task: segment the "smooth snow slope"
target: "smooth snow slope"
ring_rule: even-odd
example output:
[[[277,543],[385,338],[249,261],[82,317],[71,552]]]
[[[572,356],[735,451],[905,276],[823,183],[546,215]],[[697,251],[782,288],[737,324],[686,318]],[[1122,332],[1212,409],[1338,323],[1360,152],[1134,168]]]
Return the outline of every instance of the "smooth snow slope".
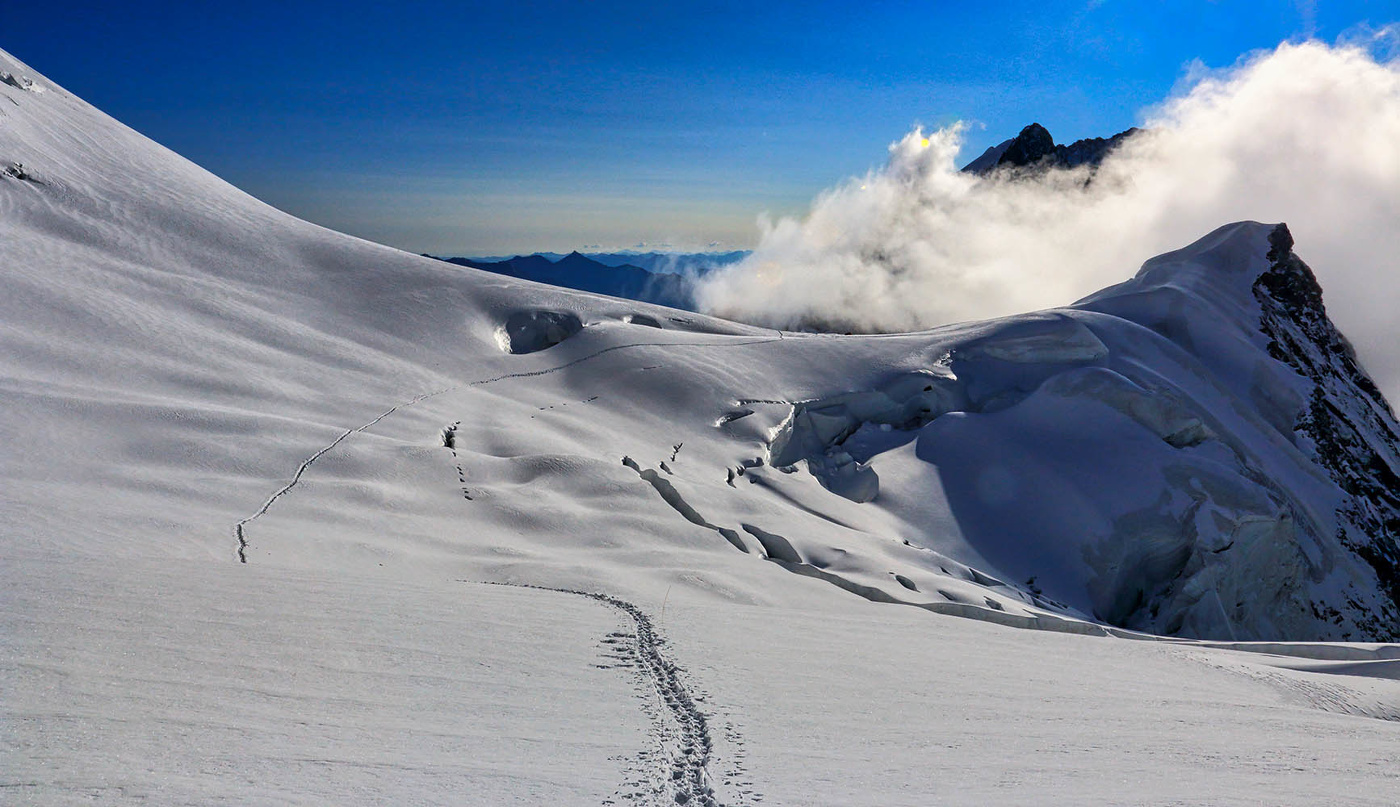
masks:
[[[562,803],[689,798],[737,804],[1059,802],[1386,803],[1395,789],[1396,691],[1390,646],[1277,646],[1283,662],[1216,650],[1105,639],[1102,621],[1220,639],[1365,637],[1358,614],[1382,600],[1373,568],[1321,538],[1347,495],[1231,380],[1128,315],[1098,305],[901,336],[841,338],[786,334],[459,269],[324,230],[272,210],[93,109],[1,53],[0,166],[23,164],[0,177],[0,434],[3,728],[0,792],[19,801]],[[1204,272],[1221,260],[1245,277],[1268,270],[1270,226],[1227,227],[1177,257]],[[665,634],[663,666],[647,668],[641,630],[626,613],[586,597],[482,584],[490,581],[610,594],[637,605]],[[1247,312],[1198,323],[1220,337],[1249,324]],[[1336,603],[1344,625],[1312,617],[1316,602]]]

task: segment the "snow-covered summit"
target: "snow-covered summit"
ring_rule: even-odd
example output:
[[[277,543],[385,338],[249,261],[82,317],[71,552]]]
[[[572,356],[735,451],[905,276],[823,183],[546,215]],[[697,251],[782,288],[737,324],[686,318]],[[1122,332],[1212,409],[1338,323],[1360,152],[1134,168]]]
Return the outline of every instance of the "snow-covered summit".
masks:
[[[802,458],[831,492],[880,507],[884,468],[900,444],[913,440],[915,457],[931,466],[922,485],[940,492],[952,517],[940,529],[958,534],[1003,576],[1111,624],[1162,634],[1248,639],[1292,637],[1389,639],[1395,636],[1393,504],[1384,479],[1400,462],[1395,450],[1396,424],[1386,405],[1324,315],[1312,275],[1290,250],[1291,241],[1284,226],[1243,223],[1220,228],[1187,248],[1154,259],[1133,279],[1065,309],[986,323],[941,342],[938,358],[911,374],[862,391],[798,403],[773,444],[772,462],[786,466]]]
[[[1257,484],[1278,516],[1276,534],[1261,545],[1287,556],[1261,562],[1272,568],[1295,568],[1294,583],[1280,584],[1279,593],[1291,586],[1299,608],[1336,627],[1322,635],[1393,638],[1397,635],[1396,542],[1395,469],[1400,468],[1396,422],[1389,406],[1357,361],[1354,351],[1327,318],[1321,291],[1310,269],[1292,251],[1293,241],[1287,227],[1250,224],[1222,228],[1189,248],[1150,260],[1133,280],[1083,300],[1075,308],[1112,314],[1151,330],[1200,363],[1231,399],[1230,411],[1250,415],[1250,422],[1215,429],[1218,439],[1229,446],[1239,478]],[[1262,529],[1260,521],[1238,527],[1232,536]],[[1196,393],[1195,400],[1204,403],[1212,393]],[[1190,589],[1189,578],[1176,584]]]

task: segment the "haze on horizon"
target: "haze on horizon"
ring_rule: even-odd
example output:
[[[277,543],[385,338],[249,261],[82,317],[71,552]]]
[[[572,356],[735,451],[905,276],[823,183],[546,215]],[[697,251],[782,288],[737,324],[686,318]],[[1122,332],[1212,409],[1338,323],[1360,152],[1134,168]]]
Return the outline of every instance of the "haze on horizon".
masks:
[[[1396,2],[1174,3],[1149,7],[1104,0],[1057,8],[1026,1],[998,5],[888,3],[858,8],[839,3],[717,4],[682,9],[638,2],[586,9],[563,3],[419,3],[402,9],[367,3],[247,3],[231,7],[139,1],[120,4],[59,2],[25,18],[22,33],[6,37],[12,52],[111,115],[275,206],[321,225],[414,252],[457,255],[629,248],[645,242],[692,250],[756,246],[759,215],[801,215],[819,192],[881,164],[887,145],[917,125],[935,129],[965,120],[962,162],[1037,119],[1060,141],[1110,134],[1138,123],[1195,69],[1228,67],[1250,52],[1309,37],[1327,40],[1400,17]]]

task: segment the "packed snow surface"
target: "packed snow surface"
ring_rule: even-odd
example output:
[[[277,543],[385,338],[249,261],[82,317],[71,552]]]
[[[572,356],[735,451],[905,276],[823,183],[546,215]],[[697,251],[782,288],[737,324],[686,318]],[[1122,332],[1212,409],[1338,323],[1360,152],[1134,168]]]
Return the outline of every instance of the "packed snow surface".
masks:
[[[0,795],[14,803],[510,803],[579,804],[1392,803],[1400,783],[1400,651],[1393,645],[1317,641],[1386,639],[1395,622],[1375,565],[1353,551],[1368,523],[1296,422],[1318,384],[1344,403],[1351,387],[1271,357],[1267,346],[1293,332],[1254,291],[1260,276],[1289,267],[1275,226],[1239,222],[1147,264],[1135,279],[1068,308],[905,335],[848,337],[790,334],[458,268],[317,228],[264,205],[117,123],[0,51],[0,198],[0,437],[5,447],[0,474]],[[1387,462],[1384,401],[1358,437]]]

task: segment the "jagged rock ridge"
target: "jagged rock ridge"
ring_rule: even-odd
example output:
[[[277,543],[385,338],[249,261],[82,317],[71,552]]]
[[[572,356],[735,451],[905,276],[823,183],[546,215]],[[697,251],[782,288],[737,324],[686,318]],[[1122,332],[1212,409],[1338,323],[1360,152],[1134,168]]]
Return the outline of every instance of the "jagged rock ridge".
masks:
[[[990,148],[961,170],[985,176],[998,169],[1012,169],[1029,167],[1046,168],[1051,167],[1072,168],[1084,165],[1097,166],[1112,151],[1141,130],[1133,127],[1107,138],[1085,138],[1066,145],[1057,145],[1048,130],[1039,123],[1030,123],[1015,137]]]
[[[1269,338],[1268,353],[1291,367],[1313,386],[1295,426],[1304,447],[1348,496],[1338,511],[1338,541],[1372,566],[1389,602],[1368,620],[1364,605],[1350,601],[1357,622],[1370,627],[1372,636],[1394,641],[1400,634],[1400,472],[1400,432],[1393,411],[1378,388],[1358,362],[1353,348],[1327,317],[1322,290],[1310,268],[1292,252],[1293,240],[1286,226],[1281,225],[1269,236],[1271,269],[1260,276],[1252,289],[1263,311],[1261,329]],[[1319,612],[1338,625],[1344,620],[1333,608],[1318,604]]]

